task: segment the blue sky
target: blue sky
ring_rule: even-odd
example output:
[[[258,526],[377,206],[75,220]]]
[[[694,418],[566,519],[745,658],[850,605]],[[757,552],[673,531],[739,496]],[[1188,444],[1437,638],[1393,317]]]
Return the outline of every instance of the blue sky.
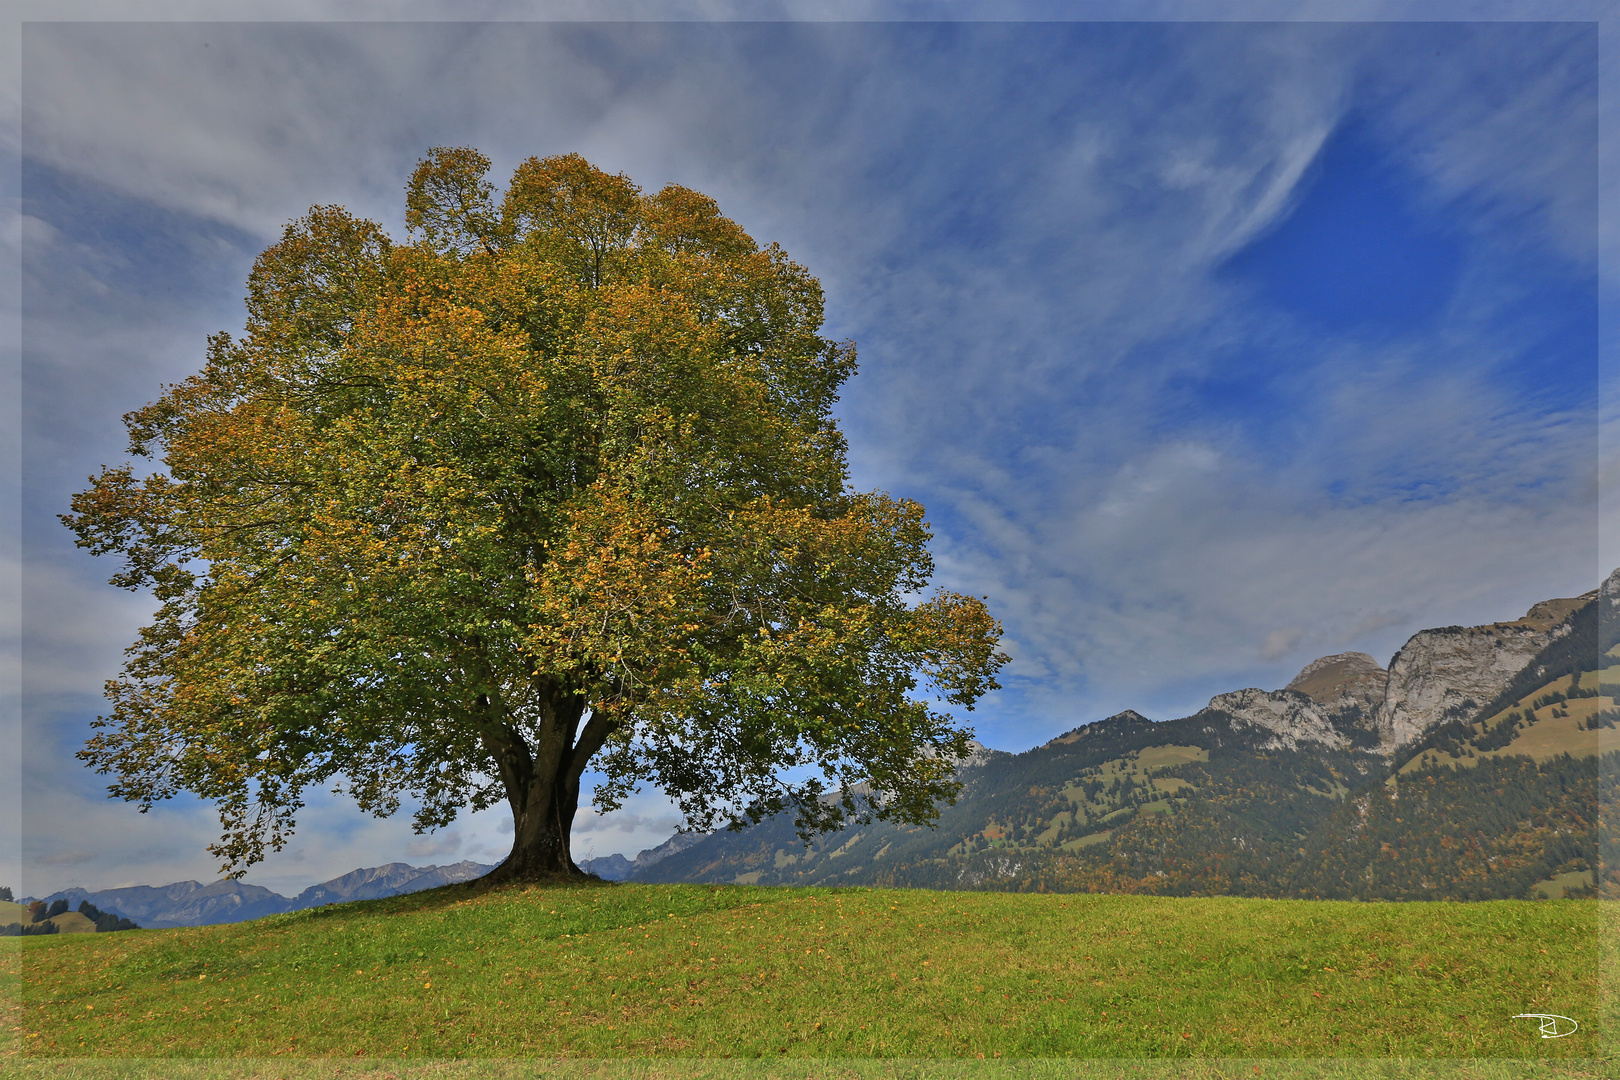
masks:
[[[986,596],[1007,627],[1007,687],[969,718],[986,744],[1016,751],[1126,707],[1168,720],[1238,686],[1279,687],[1313,657],[1355,648],[1385,661],[1418,628],[1516,618],[1535,600],[1587,591],[1620,554],[1600,547],[1599,288],[1598,45],[1595,23],[918,23],[332,23],[316,3],[287,23],[32,23],[22,35],[21,183],[24,838],[15,878],[28,891],[210,877],[211,810],[179,802],[140,817],[71,758],[148,603],[101,584],[112,569],[78,552],[54,518],[86,475],[123,457],[120,416],[200,366],[204,334],[242,327],[242,286],[253,257],[312,203],[341,203],[402,235],[404,178],[430,145],[476,145],[494,160],[497,181],[525,157],[574,151],[653,190],[672,181],[705,191],[760,242],[778,241],[825,284],[829,335],[858,342],[862,366],[840,405],[855,485],[919,499],[935,525],[940,584]],[[498,859],[505,842],[493,812],[424,839],[332,799],[312,804],[293,846],[248,876],[287,893],[363,864]],[[674,816],[651,792],[606,820],[582,814],[575,853],[635,852],[668,836]]]

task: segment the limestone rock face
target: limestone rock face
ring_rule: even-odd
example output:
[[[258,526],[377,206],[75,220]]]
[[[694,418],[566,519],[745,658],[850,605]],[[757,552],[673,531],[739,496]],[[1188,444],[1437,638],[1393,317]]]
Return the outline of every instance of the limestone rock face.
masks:
[[[957,761],[958,771],[981,766],[1002,752],[988,748],[976,740],[968,739],[969,753]],[[918,756],[923,759],[931,760],[937,756],[937,751],[930,745],[926,744],[920,748]],[[855,785],[854,790],[864,790],[866,785]]]
[[[1305,694],[1318,704],[1337,728],[1375,729],[1378,711],[1385,697],[1389,674],[1368,653],[1348,652],[1323,657],[1311,662],[1285,688]]]
[[[488,872],[493,867],[466,860],[455,864],[418,867],[403,863],[393,863],[371,868],[363,868],[308,888],[292,900],[293,908],[298,909],[326,904],[379,898],[428,889],[475,879]]]
[[[1296,749],[1303,742],[1317,742],[1336,749],[1347,747],[1349,741],[1333,724],[1322,707],[1305,694],[1291,689],[1272,691],[1249,688],[1214,696],[1206,709],[1227,714],[1233,722],[1263,729],[1270,734],[1259,745],[1266,749]]]
[[[1417,739],[1434,726],[1457,718],[1473,719],[1474,712],[1494,699],[1548,644],[1570,631],[1568,617],[1600,595],[1596,590],[1583,596],[1540,601],[1520,619],[1474,627],[1448,627],[1421,631],[1409,639],[1384,671],[1367,653],[1343,653],[1319,658],[1308,665],[1285,688],[1309,697],[1338,731],[1356,736],[1358,731],[1375,735],[1385,754]],[[1604,586],[1620,603],[1620,570]]]
[[[982,766],[1003,752],[991,749],[975,740],[969,740],[970,753],[966,757],[959,760],[958,765],[959,771]]]
[[[1490,702],[1557,634],[1569,632],[1567,623],[1547,624],[1545,617],[1528,617],[1524,620],[1473,627],[1450,627],[1420,631],[1408,641],[1390,662],[1387,692],[1376,717],[1379,733],[1386,749],[1393,749],[1412,741],[1437,724],[1459,718],[1472,719],[1472,711]]]
[[[669,839],[654,848],[641,851],[633,861],[634,872],[644,870],[665,858],[684,850],[702,841],[708,834],[694,831],[677,833]]]
[[[1607,652],[1620,637],[1620,568],[1616,568],[1605,581],[1599,589],[1600,603],[1598,611],[1599,633],[1599,652]]]

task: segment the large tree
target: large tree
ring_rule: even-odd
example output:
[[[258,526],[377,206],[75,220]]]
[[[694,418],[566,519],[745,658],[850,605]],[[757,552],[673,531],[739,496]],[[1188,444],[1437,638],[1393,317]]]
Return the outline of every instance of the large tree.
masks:
[[[918,603],[932,569],[921,505],[848,488],[844,443],[831,414],[840,385],[855,371],[854,346],[822,339],[819,283],[775,246],[761,248],[702,194],[671,184],[653,196],[573,155],[524,161],[499,202],[477,151],[440,148],[423,160],[407,186],[407,243],[336,207],[315,207],[258,258],[248,282],[246,335],[211,337],[204,369],[126,417],[132,454],[163,462],[143,478],[129,464],[103,470],[63,518],[88,550],[123,556],[114,585],[151,590],[161,605],[107,690],[113,707],[79,756],[114,780],[109,790],[143,809],[184,789],[219,803],[224,837],[211,848],[235,874],[287,840],[306,787],[332,784],[381,817],[413,798],[418,832],[506,800],[515,836],[499,878],[577,875],[568,842],[587,764],[602,777],[595,802],[611,810],[643,782],[669,793],[694,829],[793,811],[804,835],[875,816],[925,823],[955,791],[954,768],[969,738],[941,708],[972,703],[996,683],[998,625],[979,600],[942,591]]]

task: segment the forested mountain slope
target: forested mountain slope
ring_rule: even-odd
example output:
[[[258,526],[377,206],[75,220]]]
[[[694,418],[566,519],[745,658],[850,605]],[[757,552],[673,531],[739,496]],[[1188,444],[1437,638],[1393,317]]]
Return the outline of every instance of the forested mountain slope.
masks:
[[[1620,644],[1605,638],[1599,655],[1599,593],[1538,603],[1521,620],[1421,631],[1383,668],[1365,654],[1340,654],[1312,662],[1282,691],[1247,689],[1219,695],[1193,716],[1157,723],[1130,711],[1082,726],[1022,754],[992,753],[962,772],[963,790],[931,829],[876,823],[802,843],[785,817],[738,832],[715,834],[634,875],[636,880],[871,885],[1020,890],[1061,890],[1378,899],[1478,899],[1590,893],[1599,844],[1598,771],[1600,737],[1614,738],[1614,687],[1595,673],[1620,675]],[[1604,584],[1603,602],[1611,606],[1619,571]],[[1620,895],[1620,871],[1603,887]],[[1620,756],[1604,756],[1612,774]]]

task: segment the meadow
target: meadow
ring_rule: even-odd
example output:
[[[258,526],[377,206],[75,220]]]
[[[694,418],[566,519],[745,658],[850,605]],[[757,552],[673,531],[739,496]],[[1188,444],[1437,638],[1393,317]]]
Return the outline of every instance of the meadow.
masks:
[[[426,1077],[430,1076],[861,1077],[1609,1076],[1613,1003],[1599,994],[1599,957],[1613,971],[1616,936],[1598,931],[1610,905],[1596,902],[1373,903],[1204,898],[623,884],[563,887],[452,888],[311,910],[230,926],[6,939],[7,980],[17,995],[7,1008],[4,1073],[22,1077]],[[1580,1021],[1576,1034],[1548,1040],[1517,1013],[1555,1013]]]

